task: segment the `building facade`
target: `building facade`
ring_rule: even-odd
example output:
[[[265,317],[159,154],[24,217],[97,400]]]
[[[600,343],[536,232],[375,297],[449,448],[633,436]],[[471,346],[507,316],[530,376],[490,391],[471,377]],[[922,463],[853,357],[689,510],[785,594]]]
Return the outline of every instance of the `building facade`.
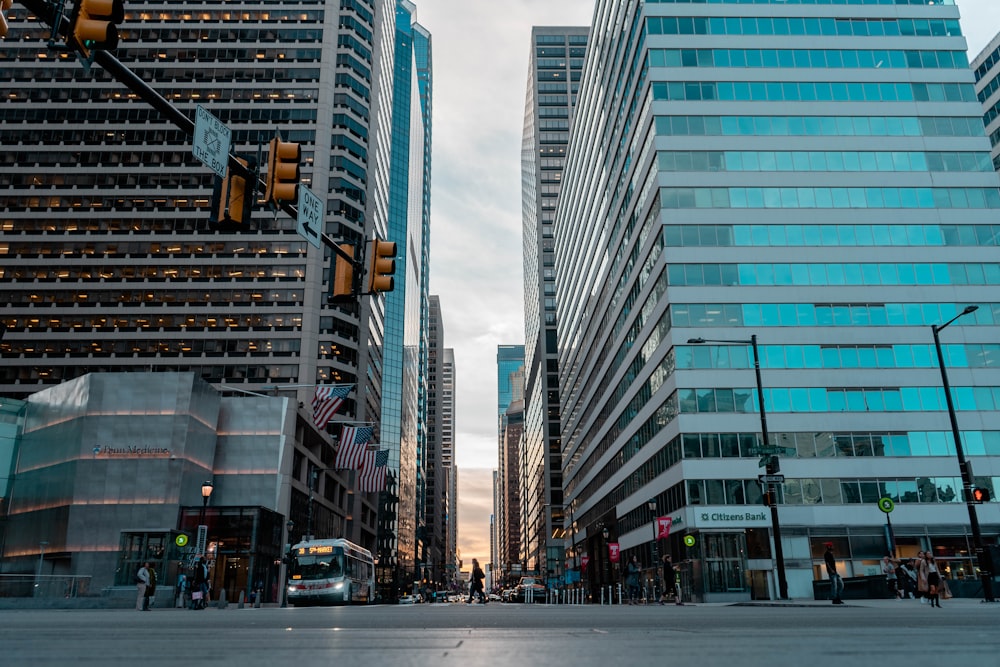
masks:
[[[19,146],[0,157],[0,228],[9,241],[1,245],[0,300],[5,303],[0,394],[19,398],[92,372],[191,372],[220,388],[272,389],[308,405],[315,384],[339,383],[355,385],[337,419],[379,422],[380,439],[394,450],[394,496],[381,496],[383,527],[379,548],[397,581],[396,563],[414,571],[416,523],[396,529],[398,516],[414,516],[419,416],[419,310],[421,283],[426,284],[426,251],[416,265],[400,261],[398,302],[366,297],[356,304],[329,305],[330,259],[327,249],[313,247],[297,233],[296,220],[258,209],[240,230],[216,228],[208,223],[214,175],[191,155],[191,138],[98,66],[85,73],[74,56],[37,49],[49,32],[20,7],[12,9],[12,29],[0,47],[0,60],[18,74],[2,104],[4,145]],[[222,2],[165,8],[145,1],[128,3],[117,58],[186,117],[202,105],[233,131],[232,151],[253,158],[274,134],[302,146],[302,181],[325,203],[325,233],[360,250],[372,236],[393,240],[400,220],[417,220],[398,240],[426,250],[421,226],[429,224],[428,212],[429,134],[421,112],[431,106],[412,105],[413,46],[397,47],[397,0],[327,0],[237,8]],[[414,144],[400,156],[395,140],[401,127]],[[389,375],[391,406],[383,409],[383,372]],[[429,67],[429,33],[420,28],[424,64]],[[397,115],[395,92],[405,86],[405,114]],[[323,471],[313,492],[322,493],[328,476]],[[402,394],[404,360],[409,391]],[[407,79],[397,79],[397,66],[407,69]],[[398,451],[410,452],[401,468]]]
[[[312,498],[313,510],[292,498],[306,497],[305,469],[333,457],[333,447],[312,427],[310,416],[287,397],[225,396],[192,373],[93,373],[32,394],[24,401],[3,398],[4,406],[21,405],[13,434],[14,454],[4,505],[6,511],[0,563],[3,573],[84,577],[89,595],[118,590],[134,596],[134,574],[143,560],[152,560],[169,599],[177,573],[197,555],[204,553],[210,562],[215,595],[224,589],[229,600],[258,591],[268,603],[279,601],[283,544],[297,542],[311,520],[317,536],[344,536],[371,549],[375,543],[375,514],[372,502],[357,503],[345,474],[332,474],[321,494]],[[207,526],[205,543],[196,544],[199,524]],[[207,500],[201,490],[206,481],[213,484]],[[175,539],[181,533],[192,539],[184,546]]]
[[[971,65],[976,81],[975,85],[977,96],[983,108],[983,122],[992,147],[991,155],[995,169],[1000,170],[1000,34],[997,34],[990,42],[973,60]]]
[[[522,224],[525,309],[525,380],[522,445],[526,468],[537,472],[526,478],[522,496],[526,520],[521,544],[525,552],[523,557],[538,573],[556,580],[562,577],[565,521],[562,488],[560,404],[560,386],[558,382],[558,334],[554,220],[586,49],[589,27],[534,27],[532,31],[521,155],[522,185]]]
[[[647,565],[664,552],[685,560],[684,594],[707,600],[777,597],[783,570],[791,597],[812,597],[814,580],[824,579],[823,544],[833,542],[845,576],[865,576],[890,549],[904,557],[929,548],[952,579],[977,587],[967,513],[931,327],[957,321],[940,334],[964,442],[979,486],[1000,484],[1000,375],[995,368],[997,324],[996,216],[1000,198],[955,5],[937,0],[749,3],[611,2],[597,2],[555,223],[564,489],[574,518],[575,547],[589,555],[587,579],[593,589],[621,578],[608,543]],[[780,454],[776,525],[762,501],[760,420],[751,337],[758,336],[763,391],[773,451]],[[985,540],[995,544],[1000,521],[997,502],[977,506]],[[880,498],[893,500],[894,545],[888,545]],[[669,538],[654,541],[652,523],[657,515],[672,519]],[[777,562],[772,528],[780,526],[783,560]]]

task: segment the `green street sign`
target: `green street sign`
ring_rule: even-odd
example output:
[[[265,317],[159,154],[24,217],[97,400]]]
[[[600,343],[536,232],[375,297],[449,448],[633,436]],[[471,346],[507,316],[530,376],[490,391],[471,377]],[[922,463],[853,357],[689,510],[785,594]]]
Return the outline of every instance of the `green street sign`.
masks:
[[[187,545],[189,539],[187,535],[183,534],[180,534],[175,537],[175,544],[179,547],[183,547]]]
[[[794,456],[798,451],[794,448],[775,446],[763,446],[759,447],[752,447],[747,450],[747,453],[752,456],[770,456],[774,455],[783,456]]]
[[[686,535],[683,539],[684,544],[688,547],[693,547],[696,543],[696,538],[692,535]]]
[[[892,512],[894,508],[894,502],[891,498],[887,497],[882,497],[878,502],[879,509],[883,512],[887,514]]]

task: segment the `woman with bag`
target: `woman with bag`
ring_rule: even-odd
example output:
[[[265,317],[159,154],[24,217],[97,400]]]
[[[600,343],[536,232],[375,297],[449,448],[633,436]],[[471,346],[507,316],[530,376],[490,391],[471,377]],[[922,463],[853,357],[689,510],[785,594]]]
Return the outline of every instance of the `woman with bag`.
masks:
[[[933,556],[930,552],[926,552],[925,557],[927,573],[928,593],[928,598],[932,607],[941,607],[939,588],[941,584],[941,577],[935,560]]]

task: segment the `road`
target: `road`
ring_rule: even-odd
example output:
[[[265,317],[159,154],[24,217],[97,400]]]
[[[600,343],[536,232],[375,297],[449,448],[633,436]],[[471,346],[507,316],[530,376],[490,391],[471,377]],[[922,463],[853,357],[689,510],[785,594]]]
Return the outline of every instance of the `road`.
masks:
[[[488,605],[445,604],[340,608],[263,608],[190,610],[7,610],[0,612],[0,664],[8,667],[163,666],[185,664],[242,667],[297,667],[346,664],[369,667],[424,665],[540,665],[556,667],[675,665],[688,667],[785,666],[822,665],[826,667],[944,667],[961,664],[988,667],[1000,666],[1000,606],[958,599],[946,601],[939,610],[910,601],[857,601],[836,608],[828,603],[624,607],[524,605],[492,603]]]

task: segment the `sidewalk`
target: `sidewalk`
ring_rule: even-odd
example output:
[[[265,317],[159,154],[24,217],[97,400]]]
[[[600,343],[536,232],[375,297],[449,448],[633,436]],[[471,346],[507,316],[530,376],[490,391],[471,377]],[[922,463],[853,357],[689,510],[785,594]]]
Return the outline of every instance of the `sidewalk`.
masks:
[[[928,606],[920,603],[919,599],[845,599],[843,607],[860,607],[890,609],[916,608]],[[832,606],[832,602],[828,600],[818,600],[806,598],[801,599],[781,600],[764,600],[733,603],[717,603],[710,606],[755,606],[778,607],[821,607]],[[952,598],[941,602],[942,609],[949,606],[964,608],[973,607],[980,607],[1000,610],[1000,602],[989,604],[985,603],[981,598]]]

